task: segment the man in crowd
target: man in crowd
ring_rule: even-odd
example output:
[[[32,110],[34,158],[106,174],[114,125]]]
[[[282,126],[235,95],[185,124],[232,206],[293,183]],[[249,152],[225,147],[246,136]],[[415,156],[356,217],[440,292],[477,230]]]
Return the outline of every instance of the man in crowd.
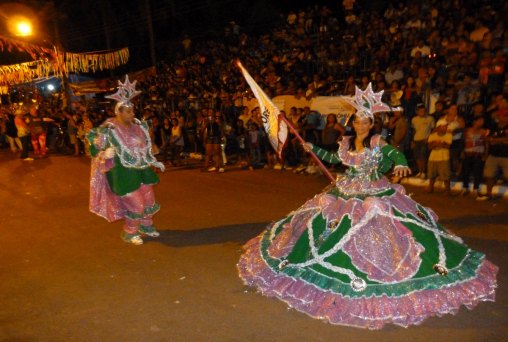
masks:
[[[411,124],[414,131],[412,146],[413,155],[418,169],[418,173],[416,177],[424,179],[426,178],[426,166],[428,158],[428,138],[432,131],[435,125],[434,117],[427,115],[425,105],[421,103],[417,105],[416,116],[412,118]]]
[[[485,200],[493,198],[492,192],[496,177],[508,178],[508,115],[498,115],[488,137],[488,156],[485,164],[483,173],[487,189],[487,194],[477,197],[478,200]],[[503,96],[503,103],[506,108],[508,108],[508,104],[506,96]]]

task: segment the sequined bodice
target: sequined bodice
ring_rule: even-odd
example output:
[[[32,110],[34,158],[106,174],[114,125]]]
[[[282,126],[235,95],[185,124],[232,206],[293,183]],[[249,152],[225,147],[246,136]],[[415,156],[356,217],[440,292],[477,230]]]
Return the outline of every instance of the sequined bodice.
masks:
[[[362,152],[351,151],[349,148],[351,143],[353,143],[351,137],[344,138],[339,147],[338,154],[343,164],[349,166],[346,175],[351,178],[356,178],[357,181],[366,181],[366,182],[379,179],[381,175],[378,170],[383,157],[380,148],[380,136],[376,135],[371,138],[370,148],[365,148]]]
[[[125,167],[138,169],[148,167],[152,165],[163,170],[164,166],[156,160],[151,151],[152,146],[148,130],[144,123],[138,121],[130,126],[123,126],[117,123],[115,119],[112,119],[108,121],[106,126],[109,132],[107,134],[108,140],[110,145],[114,146],[117,155],[121,164]]]

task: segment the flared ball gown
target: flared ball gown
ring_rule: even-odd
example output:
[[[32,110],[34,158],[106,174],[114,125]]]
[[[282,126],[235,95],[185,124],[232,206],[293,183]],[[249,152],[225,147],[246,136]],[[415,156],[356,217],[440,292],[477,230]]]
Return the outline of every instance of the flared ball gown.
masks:
[[[382,175],[394,165],[407,165],[404,156],[389,145],[382,143],[379,135],[371,138],[371,147],[360,153],[349,151],[349,139],[345,138],[341,143],[337,154],[331,154],[316,147],[312,149],[323,160],[334,163],[339,162],[349,166],[348,172],[328,188],[282,219],[269,225],[266,230],[246,244],[238,265],[239,274],[245,284],[255,287],[264,295],[278,298],[297,310],[330,323],[378,330],[388,323],[406,327],[413,324],[420,324],[426,317],[457,313],[461,305],[471,309],[481,301],[493,301],[495,296],[497,267],[486,259],[484,254],[470,249],[461,240],[438,223],[437,215],[430,209],[422,206],[406,195],[403,186],[392,184]]]

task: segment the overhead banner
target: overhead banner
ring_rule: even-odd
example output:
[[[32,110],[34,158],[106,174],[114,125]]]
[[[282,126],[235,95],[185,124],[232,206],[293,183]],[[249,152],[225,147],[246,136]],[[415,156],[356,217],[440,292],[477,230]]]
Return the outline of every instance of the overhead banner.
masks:
[[[46,54],[48,58],[39,59],[29,62],[10,65],[0,65],[0,85],[10,85],[30,82],[35,79],[40,78],[46,78],[51,75],[56,76],[68,75],[70,73],[86,73],[99,71],[107,69],[113,69],[121,65],[126,64],[129,58],[129,52],[128,47],[113,51],[104,51],[81,53],[70,53],[58,51],[23,43],[0,36],[0,50],[6,49],[10,52],[14,46],[19,50],[29,53],[32,57],[37,58]]]
[[[73,53],[65,52],[65,67],[67,72],[81,72],[86,73],[113,69],[121,65],[126,64],[129,58],[129,50],[127,47],[114,51],[101,51],[81,53]]]
[[[53,72],[54,68],[53,64],[47,61],[38,60],[38,61],[29,62],[10,65],[0,65],[0,85],[17,84],[30,82],[34,79],[40,78],[42,77],[46,78],[50,76]]]

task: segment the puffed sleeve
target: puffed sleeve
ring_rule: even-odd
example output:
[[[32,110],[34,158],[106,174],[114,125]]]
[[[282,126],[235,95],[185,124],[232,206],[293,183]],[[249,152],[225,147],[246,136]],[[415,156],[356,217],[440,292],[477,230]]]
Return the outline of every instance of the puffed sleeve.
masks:
[[[333,164],[337,164],[341,162],[341,161],[337,153],[332,153],[326,150],[321,148],[314,145],[313,144],[312,150],[318,157],[320,159],[325,162]]]
[[[381,151],[385,157],[386,157],[392,161],[395,165],[395,167],[407,167],[408,165],[407,160],[403,153],[398,150],[392,146],[388,144],[386,144],[381,147]]]

